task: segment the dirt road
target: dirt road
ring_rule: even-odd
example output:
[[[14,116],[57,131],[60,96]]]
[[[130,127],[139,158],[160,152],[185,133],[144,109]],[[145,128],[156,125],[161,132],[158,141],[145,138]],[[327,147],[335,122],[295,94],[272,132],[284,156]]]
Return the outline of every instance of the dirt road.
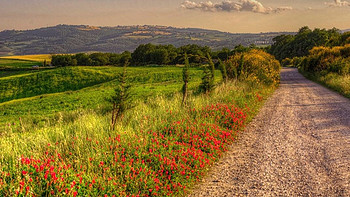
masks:
[[[350,100],[343,97],[321,86],[306,79],[295,69],[289,68],[281,70],[281,86],[268,101],[253,121],[241,135],[238,140],[218,163],[204,180],[193,192],[190,196],[350,196]]]

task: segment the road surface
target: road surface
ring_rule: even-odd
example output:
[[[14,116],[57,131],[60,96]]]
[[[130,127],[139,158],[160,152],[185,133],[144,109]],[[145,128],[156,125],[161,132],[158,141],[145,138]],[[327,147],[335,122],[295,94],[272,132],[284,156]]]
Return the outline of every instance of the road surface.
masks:
[[[266,102],[264,107],[241,135],[238,140],[215,166],[202,183],[195,188],[191,196],[298,196],[350,196],[350,100],[313,82],[306,79],[294,68],[284,68],[281,73],[281,86]]]

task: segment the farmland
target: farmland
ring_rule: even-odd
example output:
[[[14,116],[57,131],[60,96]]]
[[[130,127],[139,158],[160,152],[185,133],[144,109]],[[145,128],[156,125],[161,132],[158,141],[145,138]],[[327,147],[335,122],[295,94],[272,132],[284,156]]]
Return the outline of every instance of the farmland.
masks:
[[[21,60],[26,61],[41,62],[41,63],[45,61],[47,61],[48,64],[51,60],[51,55],[47,54],[41,54],[39,55],[30,55],[14,56],[9,56],[1,57],[0,59],[6,60],[4,59],[11,60]]]

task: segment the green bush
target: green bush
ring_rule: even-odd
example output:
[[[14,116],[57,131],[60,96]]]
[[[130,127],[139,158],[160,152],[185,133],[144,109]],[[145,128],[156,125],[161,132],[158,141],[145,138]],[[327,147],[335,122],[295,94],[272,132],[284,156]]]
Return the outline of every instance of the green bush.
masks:
[[[255,49],[246,52],[240,53],[234,54],[236,55],[231,56],[229,60],[225,62],[226,66],[227,74],[230,79],[248,80],[252,80],[261,83],[269,85],[274,84],[278,84],[280,79],[280,63],[271,55],[261,50]]]

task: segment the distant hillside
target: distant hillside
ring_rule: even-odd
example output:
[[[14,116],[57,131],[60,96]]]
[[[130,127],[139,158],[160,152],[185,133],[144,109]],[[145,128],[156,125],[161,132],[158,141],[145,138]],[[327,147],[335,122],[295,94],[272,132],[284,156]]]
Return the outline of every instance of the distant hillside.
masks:
[[[252,44],[261,45],[268,45],[272,43],[272,38],[283,33],[238,34],[227,33],[218,31],[192,28],[178,28],[162,26],[127,26],[105,27],[96,27],[81,25],[58,25],[58,26],[22,31],[12,30],[8,30],[0,32],[0,55],[22,55],[39,54],[62,53],[71,53],[96,51],[105,52],[115,52],[119,53],[126,50],[133,51],[138,45],[147,43],[160,44],[172,44],[177,47],[188,44],[192,44],[205,45],[209,46],[213,49],[220,49],[224,47],[232,48],[237,44],[248,45]]]
[[[350,32],[350,29],[346,29],[341,31],[342,33],[349,32]]]

